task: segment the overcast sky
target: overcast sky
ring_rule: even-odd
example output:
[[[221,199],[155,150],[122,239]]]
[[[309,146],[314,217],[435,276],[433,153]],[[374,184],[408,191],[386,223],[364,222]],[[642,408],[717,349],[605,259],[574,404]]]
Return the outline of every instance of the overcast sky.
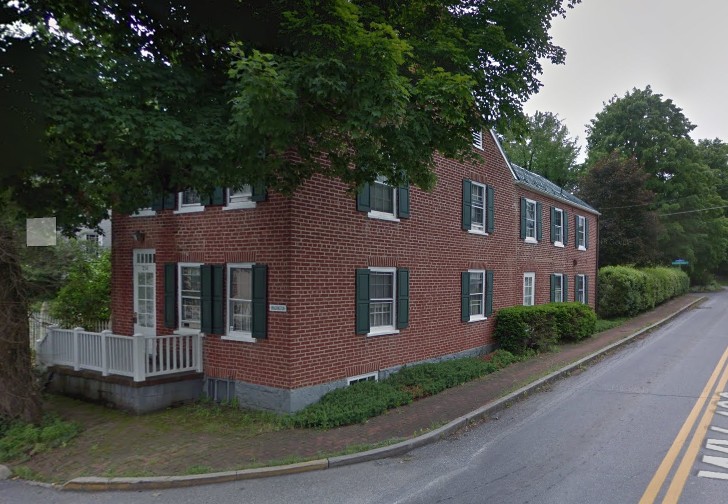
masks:
[[[526,104],[525,112],[532,114],[537,110],[557,113],[569,130],[572,137],[579,136],[583,158],[585,154],[585,126],[614,94],[622,96],[634,87],[642,89],[649,84],[654,92],[672,99],[696,128],[691,135],[694,140],[717,137],[728,143],[728,0],[585,0],[567,12],[567,18],[554,20],[551,32],[555,43],[567,50],[565,65],[544,65],[541,91]]]

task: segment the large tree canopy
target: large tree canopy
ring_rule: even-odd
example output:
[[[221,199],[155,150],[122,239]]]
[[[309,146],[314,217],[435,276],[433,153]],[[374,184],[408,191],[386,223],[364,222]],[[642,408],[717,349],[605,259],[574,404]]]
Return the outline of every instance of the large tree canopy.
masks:
[[[394,184],[405,179],[426,189],[435,182],[431,169],[435,151],[454,158],[469,154],[470,131],[500,123],[520,124],[522,103],[538,90],[541,61],[563,62],[564,50],[553,44],[548,32],[553,17],[566,14],[562,0],[509,1],[291,1],[279,0],[195,2],[180,0],[121,1],[25,0],[17,17],[35,28],[34,43],[44,54],[41,101],[45,113],[47,156],[45,165],[35,164],[12,181],[26,195],[39,195],[66,220],[72,221],[110,206],[128,212],[155,192],[191,187],[205,190],[221,184],[237,186],[262,179],[270,187],[290,191],[317,172],[342,179],[352,187],[384,173]]]
[[[568,129],[561,121],[555,113],[537,111],[534,115],[527,117],[527,130],[522,136],[510,130],[503,132],[503,147],[510,160],[529,170],[542,175],[553,182],[562,187],[573,190],[577,180],[579,172],[576,162],[580,151],[578,144],[578,138],[571,138]]]
[[[657,256],[663,263],[678,258],[688,259],[692,279],[701,283],[724,260],[728,246],[728,225],[723,208],[726,204],[718,189],[722,174],[712,164],[720,165],[721,148],[719,144],[697,146],[688,134],[694,127],[672,100],[664,98],[649,87],[643,90],[634,89],[623,97],[610,100],[591,122],[588,138],[589,153],[587,163],[591,167],[606,155],[614,151],[625,157],[634,157],[648,176],[645,180],[645,187],[656,194],[655,209],[661,224],[656,246]],[[652,233],[653,229],[645,229],[645,234]]]

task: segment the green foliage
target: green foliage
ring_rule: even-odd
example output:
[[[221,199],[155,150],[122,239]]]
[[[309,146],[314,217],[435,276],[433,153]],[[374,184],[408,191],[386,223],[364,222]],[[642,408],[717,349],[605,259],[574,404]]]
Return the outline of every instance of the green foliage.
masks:
[[[364,381],[347,387],[334,390],[324,395],[320,401],[289,417],[291,426],[302,427],[330,428],[342,425],[362,422],[371,417],[379,415],[392,408],[407,404],[412,400],[411,395],[385,382]]]
[[[703,283],[726,261],[728,248],[728,220],[725,215],[726,202],[718,188],[725,175],[726,161],[721,143],[703,142],[698,147],[688,135],[695,128],[671,99],[665,99],[648,86],[645,90],[634,89],[623,97],[613,97],[591,123],[587,138],[589,150],[587,165],[592,166],[615,151],[625,158],[634,158],[648,176],[642,186],[634,178],[635,188],[652,191],[655,195],[654,205],[649,206],[657,217],[657,221],[641,216],[640,205],[651,203],[638,197],[638,202],[627,203],[629,210],[634,210],[638,219],[632,220],[628,214],[624,220],[608,217],[615,225],[603,231],[602,236],[611,251],[620,246],[619,226],[624,224],[628,229],[629,242],[622,244],[629,250],[621,260],[634,256],[636,264],[645,264],[645,248],[648,244],[638,238],[640,231],[650,240],[657,234],[653,247],[658,261],[664,264],[678,258],[689,260],[687,271],[694,282]],[[625,206],[611,204],[611,200],[604,196],[603,200],[609,206]],[[620,261],[620,255],[616,254],[613,264]],[[601,177],[595,176],[595,183],[601,183]]]
[[[619,326],[623,324],[629,318],[625,317],[619,317],[607,319],[602,318],[598,317],[596,321],[595,329],[594,333],[599,333]]]
[[[539,352],[548,351],[559,342],[568,342],[579,341],[592,335],[595,330],[596,316],[590,307],[581,303],[552,303],[544,305],[507,307],[499,310],[496,316],[496,322],[494,336],[500,347],[517,355],[523,355],[529,352]]]
[[[353,384],[348,387],[333,390],[322,397],[320,401],[296,413],[285,418],[284,422],[288,425],[296,427],[330,428],[355,423],[363,422],[392,408],[407,404],[417,399],[435,394],[498,370],[523,358],[504,350],[499,349],[488,356],[486,360],[479,358],[469,358],[455,359],[434,363],[427,363],[404,367],[384,380],[378,382],[368,381]]]
[[[9,423],[0,421],[0,462],[25,460],[31,456],[51,449],[58,446],[63,446],[80,433],[80,426],[72,422],[66,422],[55,416],[47,415],[43,420],[42,424],[38,426],[31,424],[20,422]]]
[[[576,163],[580,150],[578,143],[578,137],[571,138],[568,129],[561,121],[555,113],[538,111],[532,116],[527,116],[527,132],[522,136],[510,131],[503,132],[502,145],[510,161],[533,172],[540,174],[561,187],[573,190],[576,183],[579,170]]]
[[[96,322],[109,319],[110,313],[111,275],[110,251],[99,251],[97,256],[89,258],[81,257],[74,262],[69,273],[66,283],[61,289],[52,306],[51,312],[53,316],[62,320],[64,324],[71,327],[78,326],[91,326]]]
[[[626,264],[644,265],[654,263],[659,252],[656,244],[661,223],[654,210],[655,194],[646,187],[649,176],[639,165],[635,158],[625,158],[616,151],[598,161],[585,172],[579,182],[578,195],[603,214],[599,217],[599,265],[604,266]]]
[[[623,266],[608,266],[599,269],[599,296],[598,305],[600,317],[607,318],[622,316],[633,316],[643,311],[649,310],[665,301],[688,291],[690,282],[689,278],[686,273],[676,268],[655,267],[639,269]]]

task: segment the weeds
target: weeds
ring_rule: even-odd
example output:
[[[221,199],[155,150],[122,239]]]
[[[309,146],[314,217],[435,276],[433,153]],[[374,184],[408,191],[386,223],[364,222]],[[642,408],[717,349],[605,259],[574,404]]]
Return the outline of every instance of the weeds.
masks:
[[[72,422],[67,422],[54,415],[46,415],[40,426],[19,422],[2,422],[0,434],[0,462],[15,460],[26,460],[35,454],[44,452],[56,447],[64,446],[71,440],[78,435],[81,430],[80,425]]]

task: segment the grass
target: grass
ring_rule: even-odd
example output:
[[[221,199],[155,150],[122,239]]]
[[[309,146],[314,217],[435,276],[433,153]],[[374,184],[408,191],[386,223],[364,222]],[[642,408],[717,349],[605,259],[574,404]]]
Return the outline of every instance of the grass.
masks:
[[[595,334],[620,326],[630,319],[627,317],[616,317],[618,318],[606,319],[598,318],[596,322]]]
[[[46,415],[39,426],[21,422],[13,422],[3,421],[0,431],[0,462],[12,461],[26,461],[33,455],[45,452],[57,447],[63,447],[80,433],[81,427],[77,423],[64,421],[54,415]]]

